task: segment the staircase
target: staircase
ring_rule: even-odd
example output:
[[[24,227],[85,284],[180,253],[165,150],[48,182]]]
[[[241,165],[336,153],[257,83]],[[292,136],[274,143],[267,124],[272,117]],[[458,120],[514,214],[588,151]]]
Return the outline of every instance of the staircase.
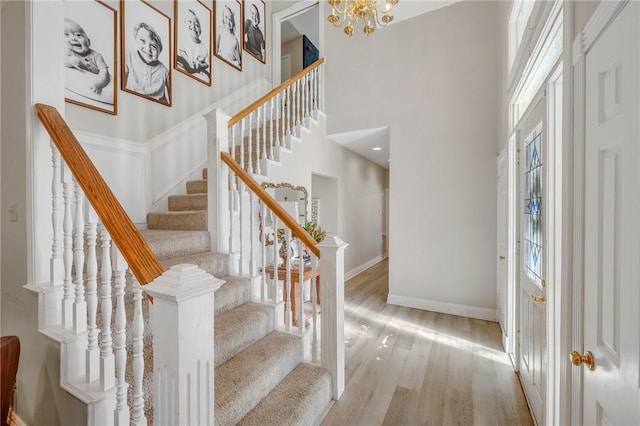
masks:
[[[148,213],[148,229],[141,233],[165,268],[184,263],[194,264],[209,273],[224,280],[225,284],[216,292],[214,313],[215,317],[215,421],[217,425],[241,424],[246,425],[311,425],[317,423],[331,402],[331,378],[327,370],[303,362],[303,344],[301,335],[276,330],[274,306],[251,302],[251,282],[249,278],[229,276],[227,255],[212,253],[206,225],[207,169],[203,169],[203,179],[187,182],[185,195],[173,195],[168,199],[169,211]],[[146,397],[145,408],[147,418],[151,424],[153,416],[150,397]],[[144,367],[153,366],[149,355]],[[151,354],[150,341],[144,351]]]
[[[285,153],[292,153],[292,139],[302,143],[301,130],[322,115],[319,105],[322,59],[232,118],[217,109],[204,114],[209,161],[201,180],[186,182],[186,194],[168,198],[169,211],[148,213],[146,231],[136,228],[57,110],[44,104],[36,104],[37,115],[51,138],[51,198],[41,202],[52,206],[47,218],[52,227],[50,282],[29,289],[38,294],[40,307],[39,330],[60,345],[60,386],[87,406],[87,425],[187,425],[307,425],[319,423],[333,400],[339,399],[344,387],[344,242],[333,235],[319,245],[253,178],[269,179],[269,169]],[[287,275],[267,278],[266,269],[277,266],[280,240],[276,237],[271,248],[257,231],[265,228],[267,217],[275,230],[284,230],[286,246],[296,242],[310,254],[309,259],[285,260],[281,266]],[[322,278],[320,288],[311,284],[311,319],[293,318],[292,300],[303,300],[303,282],[292,282],[290,273],[294,267]],[[318,300],[322,300],[322,314],[317,313]]]

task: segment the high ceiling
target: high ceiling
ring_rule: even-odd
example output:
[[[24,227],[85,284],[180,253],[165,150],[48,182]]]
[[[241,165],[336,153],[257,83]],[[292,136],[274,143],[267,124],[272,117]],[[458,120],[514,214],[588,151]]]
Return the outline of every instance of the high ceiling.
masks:
[[[328,135],[329,138],[353,151],[385,168],[389,168],[390,162],[389,131],[388,127],[364,129],[342,133]],[[308,36],[314,44],[318,45],[318,8],[315,7],[282,23],[281,31],[281,39],[283,43],[304,34]],[[400,0],[393,10],[394,19],[390,25],[396,25],[403,21],[455,3],[461,0]],[[350,42],[366,42],[366,38],[359,39],[355,38]]]

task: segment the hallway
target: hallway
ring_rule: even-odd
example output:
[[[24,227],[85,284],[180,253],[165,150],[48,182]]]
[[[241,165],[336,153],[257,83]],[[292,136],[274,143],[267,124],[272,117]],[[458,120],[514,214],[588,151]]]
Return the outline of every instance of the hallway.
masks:
[[[498,323],[425,311],[386,304],[388,289],[388,258],[345,283],[345,316],[346,388],[341,398],[329,411],[321,425],[331,425],[531,425],[532,421],[517,377],[506,354],[502,349]]]

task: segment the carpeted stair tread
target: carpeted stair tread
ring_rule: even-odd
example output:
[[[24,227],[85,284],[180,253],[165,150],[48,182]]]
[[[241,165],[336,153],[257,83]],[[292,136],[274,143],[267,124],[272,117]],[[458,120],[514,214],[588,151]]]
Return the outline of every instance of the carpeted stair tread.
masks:
[[[249,302],[216,317],[215,322],[214,341],[215,359],[214,357],[216,367],[227,361],[240,352],[266,336],[274,330],[274,307],[268,305]]]
[[[152,212],[147,214],[147,223],[148,229],[154,230],[194,230],[207,231],[207,210],[198,210],[200,211],[158,212]]]
[[[187,231],[165,230],[142,230],[141,234],[147,242],[151,249],[161,261],[169,258],[187,255],[200,252],[205,252],[210,250],[210,235],[208,231]]]
[[[195,253],[170,258],[161,260],[162,265],[167,269],[168,269],[172,266],[180,264],[194,264],[204,271],[217,277],[225,276],[228,275],[229,254],[216,253],[208,251],[205,252]]]
[[[219,277],[226,282],[215,292],[214,315],[217,316],[229,311],[234,308],[251,301],[251,282],[249,278],[234,276],[223,276]]]
[[[169,211],[182,211],[207,210],[207,194],[206,193],[202,194],[195,194],[177,195],[173,195],[168,197],[168,207]]]
[[[246,349],[215,369],[215,425],[233,425],[237,423],[252,409],[302,361],[302,341],[300,337],[291,334],[275,331]]]
[[[280,425],[311,425],[316,424],[332,399],[331,376],[327,370],[307,364],[301,363],[251,411],[237,424],[245,426]]]
[[[207,193],[208,189],[207,188],[208,181],[204,179],[200,180],[186,181],[186,190],[187,194],[202,194]]]

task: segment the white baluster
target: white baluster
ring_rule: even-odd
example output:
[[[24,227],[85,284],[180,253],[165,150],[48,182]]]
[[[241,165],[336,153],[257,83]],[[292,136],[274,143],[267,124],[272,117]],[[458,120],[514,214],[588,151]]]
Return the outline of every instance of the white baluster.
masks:
[[[250,191],[249,194],[250,199],[249,224],[249,273],[252,278],[256,275],[255,246],[254,241],[256,241],[256,233],[255,226],[256,222],[255,217],[255,204],[257,197],[253,191]]]
[[[236,124],[229,129],[229,136],[230,134],[229,141],[229,154],[234,160],[238,161],[237,156],[235,150],[235,142]]]
[[[99,366],[100,355],[98,344],[97,313],[98,300],[97,291],[97,275],[98,271],[96,250],[97,242],[97,215],[91,206],[87,203],[87,223],[86,227],[87,241],[87,304],[88,326],[88,338],[86,354],[86,381],[91,382],[98,379],[100,371]]]
[[[285,122],[284,120],[285,125],[286,135],[292,135],[291,126],[292,122],[291,117],[291,100],[292,102],[291,93],[291,85],[285,91],[285,106],[284,110],[285,116]]]
[[[261,237],[262,242],[261,247],[261,259],[262,271],[261,286],[260,299],[263,304],[266,300],[267,287],[266,272],[267,261],[266,256],[267,235],[266,228],[266,215],[267,213],[266,204],[261,202],[260,205],[260,229],[262,230]]]
[[[284,146],[284,130],[280,130],[285,128],[282,126],[284,125],[283,118],[284,113],[283,112],[283,101],[281,95],[282,92],[277,94],[276,99],[277,99],[276,106],[276,124],[277,146]]]
[[[318,339],[317,310],[318,303],[317,282],[317,266],[318,260],[315,254],[311,253],[311,265],[312,269],[311,280],[310,286],[311,286],[312,310],[312,334],[312,361],[317,363],[318,359],[318,353],[319,343]]]
[[[305,327],[304,304],[304,283],[305,269],[303,251],[304,246],[301,240],[298,237],[299,262],[298,266],[299,284],[299,297],[298,316],[297,320],[300,334],[304,333]]]
[[[244,145],[245,123],[245,119],[243,118],[240,123],[240,128],[241,126],[239,138],[240,146],[240,161],[238,161],[242,168],[246,170],[245,158]]]
[[[269,102],[270,118],[270,153],[269,158],[270,160],[274,160],[274,147],[277,142],[274,138],[274,127],[277,123],[274,123],[274,105],[275,101],[273,97]]]
[[[285,241],[284,243],[286,251],[286,255],[285,266],[286,270],[285,291],[284,297],[287,301],[285,311],[285,325],[287,330],[290,330],[292,325],[292,305],[291,282],[291,230],[287,227],[285,230]]]
[[[246,214],[245,203],[245,185],[241,180],[239,184],[239,247],[240,260],[239,261],[239,269],[240,275],[244,275],[246,273],[244,251],[245,226],[244,219]]]
[[[278,231],[278,219],[276,215],[270,210],[270,212],[274,229],[274,245],[273,262],[274,274],[272,280],[272,287],[274,292],[273,297],[273,301],[277,304],[283,302],[283,297],[281,289],[280,280],[278,279],[279,257],[280,244],[279,240]]]
[[[101,300],[102,322],[103,326],[100,356],[101,363],[100,372],[101,389],[104,391],[111,389],[115,384],[115,367],[112,349],[111,324],[112,310],[111,285],[112,269],[110,256],[111,236],[104,229],[101,233],[101,249],[102,254],[101,271]]]
[[[270,141],[268,142],[266,137],[267,115],[267,105],[266,103],[262,105],[263,115],[263,121],[261,129],[262,131],[263,150],[262,155],[262,159],[265,160],[268,158],[267,153],[267,143],[270,143]]]
[[[302,90],[302,96],[301,94],[302,102],[302,111],[301,111],[303,119],[307,117],[308,115],[307,104],[308,100],[308,96],[307,79],[308,75],[306,74],[304,75],[303,75],[301,80]]]
[[[75,289],[74,310],[74,332],[79,333],[87,331],[87,308],[84,289],[84,229],[84,217],[83,204],[84,196],[77,182],[74,182],[75,196],[75,215],[73,245],[75,276],[74,285]]]
[[[116,394],[115,425],[129,425],[129,408],[127,404],[127,391],[128,385],[125,381],[126,357],[126,350],[125,346],[126,340],[125,330],[126,326],[126,322],[125,301],[124,303],[127,264],[118,249],[114,245],[113,255],[114,281],[114,285],[116,301],[116,312],[114,336],[115,362],[117,390]]]
[[[138,282],[134,277],[132,286],[133,292],[134,310],[132,331],[133,353],[133,373],[134,381],[132,414],[131,416],[132,424],[138,426],[147,426],[147,419],[144,414],[144,401],[143,386],[144,364],[144,325],[142,305],[142,289]]]
[[[256,116],[256,126],[255,131],[256,147],[255,156],[256,160],[256,164],[255,169],[257,174],[261,174],[261,168],[260,164],[261,154],[261,140],[260,136],[261,136],[260,132],[261,120],[261,108],[259,107],[255,110]],[[264,145],[264,140],[262,140],[262,144]]]
[[[319,84],[318,101],[318,109],[323,112],[325,107],[324,102],[324,64],[323,64],[318,67],[318,80]]]
[[[51,142],[53,175],[51,184],[52,194],[52,211],[51,215],[53,235],[51,253],[52,253],[51,264],[51,279],[54,286],[63,284],[64,274],[63,251],[63,230],[62,223],[63,213],[61,209],[62,201],[62,165],[60,153],[55,146]]]
[[[311,109],[311,113],[314,114],[317,108],[317,80],[316,78],[317,68],[311,71],[311,94],[312,98],[310,107]]]
[[[253,146],[252,135],[253,131],[252,122],[252,118],[253,112],[248,115],[248,158],[249,156],[247,171],[250,175],[254,173],[253,160]]]
[[[63,181],[64,213],[63,222],[63,255],[64,271],[62,311],[63,328],[71,328],[73,325],[73,311],[74,291],[72,279],[73,245],[73,240],[72,236],[73,228],[72,210],[73,196],[73,182],[68,170],[65,166]]]
[[[293,91],[292,95],[293,99],[292,105],[293,109],[292,118],[293,118],[292,123],[292,127],[298,126],[299,124],[298,109],[299,102],[298,101],[298,84],[299,80],[297,80],[293,83],[292,87]]]

